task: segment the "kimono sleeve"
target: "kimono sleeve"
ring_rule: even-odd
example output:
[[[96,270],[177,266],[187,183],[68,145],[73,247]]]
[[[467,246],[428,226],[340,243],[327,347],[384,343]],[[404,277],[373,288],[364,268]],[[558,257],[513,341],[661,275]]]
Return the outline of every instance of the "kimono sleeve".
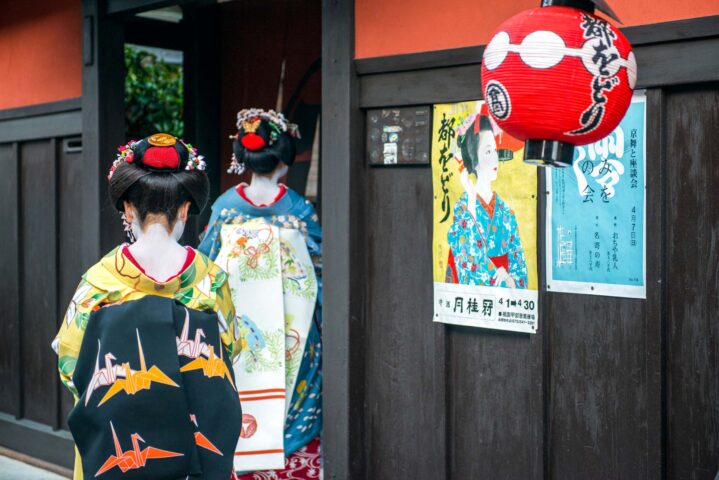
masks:
[[[212,206],[210,219],[205,232],[197,249],[212,260],[216,258],[219,253],[221,246],[221,231],[224,224],[237,215],[237,211],[234,207],[235,202],[233,199],[236,195],[233,188],[220,196]]]
[[[225,321],[227,325],[227,329],[220,335],[223,345],[226,347],[231,359],[237,356],[241,352],[242,346],[239,336],[239,326],[237,323],[234,306],[229,285],[227,281],[227,274],[222,271],[217,275],[218,281],[218,285],[215,291],[216,311],[219,317]]]
[[[322,233],[318,215],[311,202],[305,198],[300,217],[307,224],[308,232],[311,238],[317,245],[318,249],[320,248],[322,240]]]
[[[307,229],[308,238],[306,238],[307,242],[307,247],[314,267],[320,290],[317,301],[321,304],[322,272],[322,231],[319,222],[319,218],[312,204],[308,200],[304,199],[301,207],[301,211],[299,216],[306,225]]]
[[[72,378],[87,324],[91,314],[107,296],[106,292],[99,290],[83,279],[78,286],[69,305],[57,335],[51,344],[58,356],[58,370],[61,381],[77,399],[78,393],[73,383]]]

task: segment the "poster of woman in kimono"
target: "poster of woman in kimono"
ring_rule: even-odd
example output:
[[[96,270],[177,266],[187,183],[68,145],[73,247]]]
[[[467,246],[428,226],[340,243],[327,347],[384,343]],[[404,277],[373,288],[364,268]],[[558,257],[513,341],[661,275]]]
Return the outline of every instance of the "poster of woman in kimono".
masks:
[[[488,114],[484,101],[475,101],[434,106],[432,161],[434,193],[434,242],[435,321],[516,331],[535,332],[537,319],[536,226],[537,168],[520,162],[522,143],[501,131]]]

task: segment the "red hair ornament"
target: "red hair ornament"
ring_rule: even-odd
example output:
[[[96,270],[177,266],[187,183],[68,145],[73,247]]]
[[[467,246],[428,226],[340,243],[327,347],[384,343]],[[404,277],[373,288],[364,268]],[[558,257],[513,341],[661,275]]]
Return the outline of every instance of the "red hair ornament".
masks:
[[[500,127],[510,135],[525,142],[524,161],[533,165],[571,166],[574,154],[574,146],[596,142],[611,133],[623,118],[630,104],[637,74],[636,61],[631,45],[619,30],[606,21],[593,15],[594,4],[580,0],[564,0],[561,6],[553,6],[551,0],[545,2],[551,5],[521,12],[503,23],[497,30],[484,51],[481,76],[483,93],[490,113]]]
[[[147,166],[159,170],[177,170],[181,160],[178,151],[174,148],[152,146],[146,150],[142,158],[142,163]]]
[[[247,133],[241,137],[241,144],[247,149],[252,151],[256,151],[261,149],[265,147],[266,143],[264,139],[259,135],[255,133]]]

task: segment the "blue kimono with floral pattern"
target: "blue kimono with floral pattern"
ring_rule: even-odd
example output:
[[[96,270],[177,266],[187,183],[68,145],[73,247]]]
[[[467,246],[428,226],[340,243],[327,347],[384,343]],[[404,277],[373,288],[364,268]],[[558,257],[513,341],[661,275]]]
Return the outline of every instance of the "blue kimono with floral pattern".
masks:
[[[514,280],[516,288],[527,288],[528,274],[524,252],[520,240],[517,221],[514,212],[495,194],[488,206],[478,197],[473,215],[468,210],[468,197],[465,191],[455,204],[453,223],[448,232],[448,242],[450,250],[446,282],[473,285],[509,287],[504,281],[495,286],[493,277],[499,267],[504,267]]]
[[[296,385],[304,388],[295,388],[285,425],[285,456],[290,455],[307,444],[320,434],[322,428],[321,399],[322,390],[321,357],[322,353],[321,334],[322,279],[321,274],[321,230],[318,217],[311,203],[290,188],[274,203],[268,206],[255,206],[240,195],[235,188],[231,188],[221,195],[212,206],[212,212],[207,231],[198,249],[213,260],[217,257],[221,246],[221,227],[233,220],[240,222],[262,217],[275,226],[283,228],[299,228],[306,242],[308,250],[313,262],[318,283],[317,306],[298,374]]]

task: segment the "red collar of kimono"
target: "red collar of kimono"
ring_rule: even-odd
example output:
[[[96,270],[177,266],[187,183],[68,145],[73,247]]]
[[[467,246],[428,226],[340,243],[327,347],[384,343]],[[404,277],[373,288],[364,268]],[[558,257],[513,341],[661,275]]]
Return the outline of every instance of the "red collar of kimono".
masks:
[[[256,207],[266,207],[271,206],[275,204],[284,196],[287,191],[287,187],[283,184],[278,184],[279,191],[276,197],[268,204],[256,204],[246,196],[246,194],[244,190],[247,185],[244,183],[240,183],[236,188],[237,193],[246,201],[252,205]]]
[[[135,290],[141,291],[147,294],[166,296],[172,296],[181,290],[192,287],[205,277],[209,272],[211,267],[208,258],[193,250],[189,254],[185,266],[179,274],[163,282],[159,282],[145,274],[143,270],[126,252],[124,248],[118,247],[103,258],[100,263],[102,269],[110,274],[117,280]],[[97,281],[102,282],[101,274]]]
[[[131,253],[129,249],[129,245],[125,244],[122,247],[122,252],[127,258],[131,262],[145,275],[152,280],[157,283],[165,283],[177,277],[191,265],[194,259],[196,254],[194,250],[190,247],[186,247],[187,252],[185,261],[183,265],[176,274],[161,282],[156,279],[148,274],[147,274],[145,270],[134,257]]]
[[[494,192],[492,198],[488,204],[484,201],[480,195],[477,195],[478,200],[479,200],[481,205],[485,210],[488,214],[491,219],[493,216],[496,204],[496,195]]]

